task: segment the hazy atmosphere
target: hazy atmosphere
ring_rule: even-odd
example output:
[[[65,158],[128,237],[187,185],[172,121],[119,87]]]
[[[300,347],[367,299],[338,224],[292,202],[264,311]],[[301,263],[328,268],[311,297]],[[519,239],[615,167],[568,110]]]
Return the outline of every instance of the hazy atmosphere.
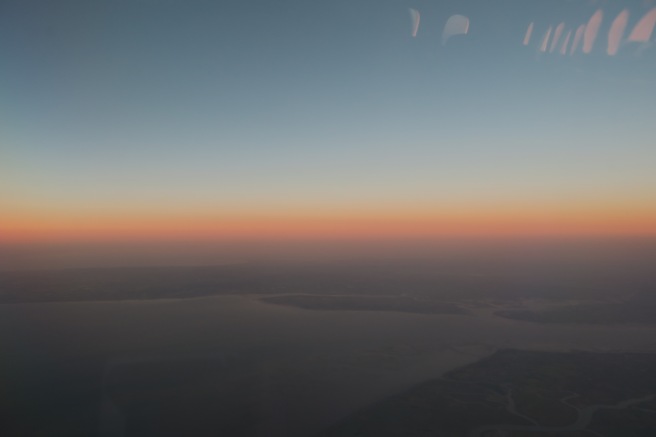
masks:
[[[655,0],[233,0],[4,0],[0,4],[0,365],[0,434],[10,436],[96,436],[363,437],[370,436],[575,437],[656,436],[656,4]]]

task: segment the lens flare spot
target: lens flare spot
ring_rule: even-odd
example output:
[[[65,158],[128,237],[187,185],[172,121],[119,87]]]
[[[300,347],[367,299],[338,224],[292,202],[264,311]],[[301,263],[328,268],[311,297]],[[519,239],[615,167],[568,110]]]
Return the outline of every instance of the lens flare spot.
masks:
[[[528,27],[523,41],[523,45],[525,46],[529,45],[533,30],[534,26],[534,24],[535,23],[531,22]]]
[[[566,55],[567,53],[567,49],[571,36],[572,31],[570,30],[569,30],[566,35],[561,46],[560,50],[560,54],[562,55]]]
[[[562,21],[555,29],[554,34],[549,50],[550,53],[554,52],[555,49],[561,36],[564,29],[564,24]]]
[[[442,35],[442,45],[446,45],[447,41],[453,36],[467,34],[469,29],[469,19],[465,16],[456,14],[451,16],[447,21],[444,27]]]
[[[542,52],[546,52],[548,45],[549,39],[553,30],[551,26],[550,26],[544,35],[541,43],[540,50]]]
[[[416,37],[417,35],[420,23],[420,13],[415,9],[410,8],[409,11],[411,22],[411,33],[412,37]]]
[[[624,9],[613,21],[608,35],[608,44],[607,51],[608,55],[613,56],[617,53],[621,44],[623,35],[628,22],[629,14],[628,10]]]
[[[603,11],[599,8],[592,16],[588,22],[585,29],[583,36],[583,49],[582,49],[585,54],[589,54],[592,50],[600,28],[603,18]]]
[[[582,39],[583,35],[585,31],[585,25],[581,24],[577,29],[570,49],[570,56],[574,54],[578,47]]]
[[[628,38],[629,41],[636,42],[640,42],[644,43],[650,41],[656,22],[656,7],[654,7],[641,18],[635,26],[632,31]]]

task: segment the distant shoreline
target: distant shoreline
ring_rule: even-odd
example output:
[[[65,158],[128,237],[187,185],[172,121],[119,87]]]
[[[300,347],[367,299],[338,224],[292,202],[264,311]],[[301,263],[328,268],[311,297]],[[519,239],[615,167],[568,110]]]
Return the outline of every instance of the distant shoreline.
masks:
[[[449,302],[419,300],[408,296],[379,296],[337,295],[313,295],[296,294],[292,295],[281,295],[259,298],[263,302],[278,305],[289,306],[309,310],[334,311],[385,311],[432,315],[439,314],[464,315],[468,313],[457,305]]]

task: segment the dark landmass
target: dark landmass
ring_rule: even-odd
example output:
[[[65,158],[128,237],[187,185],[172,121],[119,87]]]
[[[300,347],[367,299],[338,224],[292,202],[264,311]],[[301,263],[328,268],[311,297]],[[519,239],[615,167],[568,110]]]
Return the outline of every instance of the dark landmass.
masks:
[[[275,295],[292,294],[380,296],[407,296],[424,301],[445,301],[449,302],[493,300],[502,303],[512,303],[522,299],[538,298],[552,300],[577,299],[626,301],[635,295],[656,291],[656,274],[639,263],[628,265],[618,263],[615,267],[568,263],[546,259],[536,260],[525,256],[521,259],[487,258],[480,260],[471,258],[450,260],[362,261],[306,264],[298,263],[249,263],[229,265],[196,267],[100,268],[0,272],[0,303],[100,301],[155,299],[174,299],[231,294]]]
[[[385,263],[332,264],[302,265],[249,264],[201,267],[78,269],[51,271],[10,272],[0,273],[0,303],[102,301],[200,297],[213,295],[238,294],[272,295],[291,294],[396,296],[406,294],[419,298],[432,299],[480,298],[493,296],[497,300],[514,300],[522,288],[520,282],[500,276],[476,276],[460,273],[446,273],[429,264]]]
[[[645,307],[631,302],[632,303],[604,304],[577,305],[542,311],[516,310],[499,311],[496,314],[502,317],[517,320],[541,323],[580,323],[609,325],[614,324],[656,324],[656,306]]]
[[[358,412],[320,435],[324,437],[371,436],[546,436],[563,437],[582,436],[653,436],[656,429],[656,354],[618,353],[590,353],[584,352],[556,353],[504,350],[478,362],[451,372],[440,379],[429,381]]]
[[[338,310],[361,311],[392,311],[423,314],[465,314],[464,310],[452,303],[435,301],[421,301],[411,297],[403,296],[343,296],[309,295],[284,295],[282,296],[265,297],[260,300],[268,303],[291,306],[311,310]]]
[[[648,293],[642,293],[634,296],[629,300],[622,302],[587,304],[571,305],[538,311],[522,310],[507,310],[496,312],[499,316],[511,319],[541,323],[581,323],[610,325],[611,324],[656,324],[656,291]]]
[[[179,299],[223,295],[257,295],[265,297],[265,302],[315,310],[353,310],[396,311],[426,314],[463,314],[461,307],[485,307],[492,303],[500,310],[495,315],[511,319],[540,323],[649,324],[656,323],[656,274],[630,270],[625,266],[603,271],[548,265],[536,271],[517,272],[513,269],[476,265],[467,267],[451,263],[420,261],[360,262],[302,264],[248,263],[231,265],[196,267],[122,268],[0,272],[0,304],[15,303],[140,300],[151,299]],[[596,303],[569,305],[549,305],[541,310],[523,308],[522,301],[538,298],[554,303],[576,300]]]

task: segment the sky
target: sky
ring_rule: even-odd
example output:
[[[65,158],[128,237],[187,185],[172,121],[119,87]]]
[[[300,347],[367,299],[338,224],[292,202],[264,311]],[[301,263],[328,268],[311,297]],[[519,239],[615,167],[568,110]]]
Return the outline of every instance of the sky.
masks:
[[[494,1],[353,0],[211,1],[154,0],[70,1],[4,0],[0,5],[0,244],[98,242],[243,240],[548,235],[656,235],[656,99],[656,53],[652,31],[654,1]],[[463,15],[446,28],[447,20],[454,14]],[[579,47],[572,47],[581,24]]]

